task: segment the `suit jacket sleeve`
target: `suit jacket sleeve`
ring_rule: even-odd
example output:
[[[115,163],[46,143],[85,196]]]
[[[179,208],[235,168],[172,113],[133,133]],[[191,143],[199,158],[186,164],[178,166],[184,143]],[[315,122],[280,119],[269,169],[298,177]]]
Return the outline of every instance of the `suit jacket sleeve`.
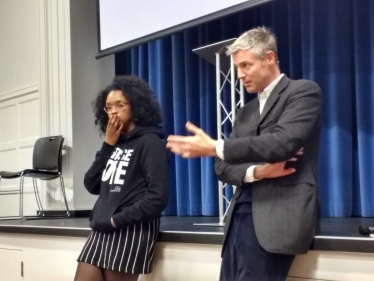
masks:
[[[230,161],[236,161],[237,163],[254,162],[266,162],[273,163],[287,160],[294,156],[299,149],[301,148],[312,132],[317,122],[319,122],[322,109],[322,105],[321,92],[319,86],[315,83],[311,81],[305,81],[300,83],[299,87],[292,93],[290,93],[288,100],[275,128],[272,132],[256,136],[246,137],[226,140],[224,143],[224,152],[225,160]]]
[[[216,157],[215,160],[215,173],[219,180],[226,183],[233,185],[239,186],[243,184],[243,180],[247,170],[254,163],[236,163],[236,161],[229,162]],[[234,125],[231,133],[229,139],[236,139],[236,126],[234,121]]]

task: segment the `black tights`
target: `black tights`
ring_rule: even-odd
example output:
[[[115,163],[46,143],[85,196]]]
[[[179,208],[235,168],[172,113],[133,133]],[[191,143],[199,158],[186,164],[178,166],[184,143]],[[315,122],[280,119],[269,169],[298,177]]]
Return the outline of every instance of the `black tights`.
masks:
[[[88,263],[80,262],[78,264],[74,281],[136,281],[138,278],[138,274],[132,274],[119,272],[106,269],[99,268],[95,266]]]

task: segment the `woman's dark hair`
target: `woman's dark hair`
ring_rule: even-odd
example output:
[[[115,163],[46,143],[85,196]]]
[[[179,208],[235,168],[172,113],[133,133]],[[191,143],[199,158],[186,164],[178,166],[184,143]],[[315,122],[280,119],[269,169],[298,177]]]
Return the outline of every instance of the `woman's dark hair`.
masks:
[[[120,90],[129,102],[132,110],[132,120],[136,126],[145,127],[158,126],[162,121],[162,119],[160,107],[152,91],[146,82],[134,76],[117,76],[107,88],[98,93],[96,100],[94,100],[92,104],[95,115],[95,125],[99,127],[100,130],[105,134],[108,120],[108,114],[103,110],[106,105],[106,100],[109,93],[114,90]]]

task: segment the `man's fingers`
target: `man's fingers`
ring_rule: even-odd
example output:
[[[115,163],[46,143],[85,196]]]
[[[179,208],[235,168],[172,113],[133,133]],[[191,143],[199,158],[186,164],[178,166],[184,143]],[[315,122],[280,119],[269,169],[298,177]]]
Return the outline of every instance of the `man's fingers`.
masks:
[[[180,155],[184,158],[190,158],[191,157],[191,153],[189,152],[184,152]]]
[[[284,170],[283,171],[283,175],[281,176],[286,176],[292,174],[297,170],[293,168],[289,168]]]
[[[180,155],[182,153],[178,147],[172,146],[167,147],[174,153]]]
[[[301,148],[297,151],[296,155],[302,155],[304,151],[304,148],[303,147]]]
[[[170,135],[167,140],[169,142],[179,143],[183,143],[190,142],[192,139],[192,137],[190,136],[171,135]]]
[[[190,144],[185,142],[175,141],[169,141],[168,139],[166,146],[167,148],[183,151],[188,150],[190,148]]]
[[[174,141],[170,141],[169,138],[166,145],[166,147],[170,149],[174,152],[176,152],[173,150],[179,150],[181,146],[181,142]]]
[[[167,145],[168,148],[174,153],[183,157],[184,158],[188,158],[190,154],[190,152],[188,152],[179,145],[178,145],[172,144],[174,145]]]
[[[184,158],[191,158],[192,156],[190,149],[191,149],[191,145],[188,143],[183,143],[169,142],[169,140],[166,146],[168,148],[174,153]]]
[[[191,133],[195,135],[200,135],[198,134],[204,133],[204,131],[192,123],[191,122],[187,122],[186,125],[186,129]]]
[[[286,162],[292,162],[297,161],[297,158],[294,157],[290,159]]]

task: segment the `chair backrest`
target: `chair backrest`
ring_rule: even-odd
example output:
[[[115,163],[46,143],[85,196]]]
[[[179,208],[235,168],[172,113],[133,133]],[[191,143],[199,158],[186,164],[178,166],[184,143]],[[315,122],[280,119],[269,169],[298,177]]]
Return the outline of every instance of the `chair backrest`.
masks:
[[[62,154],[62,148],[64,139],[61,135],[59,136],[52,136],[40,138],[35,142],[33,153],[33,169],[36,169],[52,171],[57,171],[61,172]]]

